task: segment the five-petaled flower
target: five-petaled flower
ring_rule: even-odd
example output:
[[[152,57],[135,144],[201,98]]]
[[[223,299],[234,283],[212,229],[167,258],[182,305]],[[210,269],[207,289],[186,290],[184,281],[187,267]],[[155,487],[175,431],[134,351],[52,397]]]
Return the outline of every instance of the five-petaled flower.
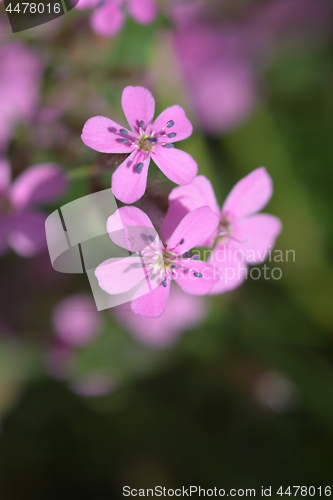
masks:
[[[138,24],[147,25],[154,21],[157,15],[157,6],[154,0],[79,0],[79,1],[75,8],[82,10],[96,7],[96,9],[92,15],[91,20],[92,29],[98,34],[104,36],[113,36],[120,32],[124,24],[126,16],[126,11]]]
[[[171,280],[175,280],[185,293],[196,295],[206,295],[218,280],[214,273],[213,266],[198,259],[198,254],[191,255],[190,251],[203,238],[208,239],[217,229],[220,220],[206,205],[188,213],[180,222],[171,235],[166,239],[162,233],[161,238],[156,232],[148,216],[142,211],[135,207],[122,207],[109,217],[107,224],[107,230],[112,241],[119,246],[137,252],[126,258],[111,258],[104,262],[96,268],[95,273],[101,288],[108,293],[114,295],[122,294],[134,290],[131,302],[132,311],[143,316],[156,317],[160,316],[164,310],[168,299]]]
[[[31,166],[22,173],[11,183],[11,169],[8,161],[0,158],[0,254],[4,253],[8,245],[17,253],[25,257],[30,257],[46,249],[45,223],[46,215],[33,207],[37,204],[50,202],[62,195],[67,187],[67,181],[65,175],[57,165],[49,163]]]
[[[192,157],[187,153],[174,147],[173,142],[188,138],[191,134],[193,128],[182,107],[174,105],[167,108],[153,121],[155,106],[154,98],[148,90],[142,87],[133,87],[129,86],[124,89],[122,96],[122,106],[131,130],[125,128],[108,118],[100,116],[91,118],[85,123],[82,134],[82,140],[88,146],[97,151],[105,153],[131,153],[127,159],[117,168],[112,177],[112,189],[115,197],[124,203],[132,204],[142,197],[146,188],[148,169],[151,157],[166,176],[172,181],[180,185],[189,184],[197,174],[198,166]]]
[[[183,218],[185,214],[201,206],[208,206],[219,218],[219,224],[214,234],[208,239],[202,241],[202,246],[214,247],[208,261],[216,266],[219,270],[220,280],[215,284],[210,293],[221,293],[239,286],[244,281],[247,271],[246,263],[256,264],[265,261],[273,245],[282,228],[281,221],[273,215],[258,212],[267,204],[273,193],[272,181],[265,168],[261,167],[253,171],[237,183],[227,197],[221,209],[219,208],[213,188],[209,180],[204,175],[197,176],[190,185],[176,188],[169,194],[169,208],[167,214],[162,223],[162,228],[167,238],[171,234],[175,225]]]

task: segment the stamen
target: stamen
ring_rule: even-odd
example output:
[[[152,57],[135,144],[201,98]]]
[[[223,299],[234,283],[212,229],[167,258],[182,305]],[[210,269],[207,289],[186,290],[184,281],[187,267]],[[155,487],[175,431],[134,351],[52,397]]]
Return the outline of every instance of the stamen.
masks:
[[[171,138],[176,137],[177,134],[173,132],[173,133],[168,134],[168,138]]]
[[[167,284],[165,280],[163,280],[162,283],[163,287],[167,287]]]
[[[128,131],[127,130],[122,128],[121,130],[120,128],[120,133],[127,135],[128,133]]]
[[[183,244],[184,243],[184,239],[182,239],[179,244]]]
[[[151,137],[146,139],[148,140],[155,143],[157,142],[157,138],[155,137]]]
[[[204,275],[198,272],[194,272],[193,275],[198,278],[204,277],[202,276]]]
[[[173,120],[169,120],[167,123],[167,128],[170,128],[174,126],[174,121]]]
[[[174,144],[170,143],[166,144],[165,143],[165,147],[169,149],[170,148],[174,148]]]
[[[140,127],[141,125],[142,129],[145,129],[145,124],[143,120],[140,121]]]
[[[173,265],[171,265],[172,270],[173,269],[177,267],[174,263]]]
[[[150,276],[150,280],[154,280],[156,276],[157,275],[153,274]]]
[[[193,260],[199,260],[199,256],[200,255],[196,254],[193,256]]]
[[[141,162],[137,164],[136,168],[136,172],[139,174],[140,174],[144,165],[145,164]]]
[[[151,235],[149,235],[149,238],[151,242],[154,242],[155,241],[155,237]]]
[[[129,142],[128,139],[118,139],[119,144],[120,143],[127,144]]]
[[[143,264],[141,263],[139,263],[134,266],[136,269],[143,267]]]
[[[185,258],[190,258],[191,256],[190,252],[188,250],[184,255]]]

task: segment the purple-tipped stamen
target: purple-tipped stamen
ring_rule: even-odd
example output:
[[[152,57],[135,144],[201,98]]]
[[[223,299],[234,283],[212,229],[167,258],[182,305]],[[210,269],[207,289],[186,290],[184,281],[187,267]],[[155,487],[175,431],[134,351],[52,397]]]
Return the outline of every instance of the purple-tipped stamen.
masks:
[[[122,128],[121,130],[120,128],[120,133],[127,135],[128,133],[128,131],[127,130]]]
[[[173,133],[168,134],[168,138],[172,138],[176,137],[177,134],[173,132]]]
[[[179,244],[183,244],[184,243],[184,239],[182,239]]]
[[[170,143],[166,144],[165,143],[165,147],[169,149],[172,148],[174,148],[174,144]]]
[[[155,241],[155,237],[151,235],[149,235],[149,238],[151,242],[154,242]]]
[[[141,162],[137,164],[136,168],[136,172],[139,174],[140,174],[144,165],[145,164]]]
[[[128,139],[118,139],[119,144],[120,143],[127,144],[129,142]]]
[[[163,287],[167,287],[167,284],[165,280],[163,280],[162,283]]]
[[[193,275],[198,278],[204,277],[203,276],[203,274],[198,272],[194,272]]]
[[[141,128],[144,129],[145,129],[145,124],[143,120],[141,120],[140,123]]]
[[[168,121],[166,126],[168,127],[166,128],[170,128],[174,126],[174,121],[172,120],[170,120]]]
[[[199,260],[199,254],[198,256],[197,254],[193,256],[193,260]]]
[[[146,139],[148,140],[155,143],[157,142],[157,138],[155,137],[151,137]]]
[[[157,275],[153,274],[150,276],[150,280],[154,280],[156,276]]]
[[[188,250],[186,253],[185,251],[184,257],[186,258],[190,258],[191,256],[190,252]]]

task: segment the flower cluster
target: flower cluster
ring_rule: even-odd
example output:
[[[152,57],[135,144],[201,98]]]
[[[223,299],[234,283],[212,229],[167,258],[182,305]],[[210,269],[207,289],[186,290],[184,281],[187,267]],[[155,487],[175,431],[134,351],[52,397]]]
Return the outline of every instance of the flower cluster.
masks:
[[[268,203],[273,191],[271,179],[264,167],[257,169],[238,182],[228,196],[223,206],[219,209],[212,185],[205,176],[196,176],[198,166],[192,157],[183,151],[174,148],[173,142],[189,137],[192,132],[192,125],[179,105],[170,106],[153,121],[155,103],[152,93],[142,87],[128,87],[123,90],[122,104],[130,129],[118,124],[106,117],[94,117],[89,119],[83,127],[82,139],[85,144],[98,151],[106,153],[130,153],[127,158],[112,175],[112,189],[115,196],[124,203],[134,203],[142,197],[146,189],[150,157],[169,179],[180,185],[172,190],[169,196],[169,207],[158,233],[148,215],[138,208],[131,206],[122,207],[108,218],[107,231],[113,243],[134,253],[125,259],[111,258],[97,267],[95,273],[102,290],[112,295],[127,293],[133,290],[130,307],[134,313],[153,318],[159,317],[165,309],[169,295],[171,280],[175,281],[184,292],[194,295],[218,294],[234,288],[245,280],[248,263],[262,262],[281,230],[281,223],[275,216],[257,213]],[[212,251],[207,262],[200,258],[199,247],[210,247]]]

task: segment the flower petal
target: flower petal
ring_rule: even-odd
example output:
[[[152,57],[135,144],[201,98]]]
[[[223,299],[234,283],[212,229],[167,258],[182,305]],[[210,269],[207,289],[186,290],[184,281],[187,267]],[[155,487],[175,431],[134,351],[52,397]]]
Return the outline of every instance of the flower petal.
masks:
[[[216,246],[208,260],[210,264],[214,265],[215,273],[219,279],[213,286],[210,292],[210,295],[214,295],[226,292],[232,290],[241,285],[246,278],[247,274],[247,266],[230,245],[222,245],[220,244]]]
[[[121,100],[124,113],[130,126],[133,131],[138,132],[140,127],[140,123],[142,120],[147,128],[147,124],[152,124],[155,110],[155,101],[153,96],[149,90],[143,87],[137,86],[138,87],[131,86],[127,86],[123,91]]]
[[[10,199],[14,206],[21,208],[33,204],[49,202],[54,200],[61,196],[66,190],[68,186],[68,182],[65,173],[55,164],[47,163],[33,166],[30,167],[21,173],[15,180],[10,191]]]
[[[272,180],[264,167],[257,168],[238,182],[231,191],[223,204],[222,211],[223,216],[230,219],[254,214],[262,209],[268,202],[272,196],[273,190]]]
[[[153,318],[159,317],[163,312],[166,306],[168,300],[170,288],[170,282],[168,279],[166,282],[166,288],[161,284],[148,293],[132,300],[131,305],[132,311],[136,314]]]
[[[70,3],[75,6],[76,9],[80,10],[91,9],[93,8],[100,3],[100,0],[79,0],[78,3],[75,4],[75,0],[74,0],[70,2]]]
[[[156,18],[157,14],[157,6],[154,0],[127,0],[127,10],[132,17],[139,23],[144,25],[152,22]]]
[[[11,179],[11,167],[9,163],[6,159],[2,158],[0,158],[0,195],[7,191],[10,185]]]
[[[81,138],[84,144],[97,151],[105,153],[129,153],[134,149],[127,143],[120,142],[126,137],[119,132],[123,127],[110,119],[102,116],[97,116],[88,119],[83,128]]]
[[[155,240],[157,234],[148,216],[143,211],[138,208],[130,206],[122,207],[107,219],[107,231],[112,241],[119,246],[133,252],[138,252],[152,243],[149,237],[152,236]]]
[[[181,150],[174,148],[168,148],[158,145],[151,154],[152,159],[165,175],[173,182],[180,185],[189,184],[197,174],[198,170],[198,165],[189,154]]]
[[[94,32],[102,36],[114,36],[120,32],[123,26],[125,19],[125,15],[123,11],[119,2],[115,1],[107,1],[96,9],[91,16],[91,26]]]
[[[165,134],[163,138],[166,142],[170,142],[170,143],[182,140],[187,138],[191,135],[193,131],[193,127],[190,121],[186,116],[184,109],[178,105],[174,105],[165,109],[155,120],[153,125],[153,129],[157,132],[164,130]],[[171,127],[167,127],[167,124],[171,124],[173,122],[175,123]],[[168,137],[168,135],[172,135],[172,137]]]
[[[256,263],[264,262],[268,256],[269,250],[274,246],[276,238],[277,238],[281,231],[282,227],[281,221],[276,217],[272,215],[263,213],[247,218],[239,219],[234,223],[232,235],[237,241],[232,240],[231,245],[238,250],[238,252],[243,254],[243,260],[253,264]]]
[[[211,211],[209,207],[200,207],[189,213],[183,218],[173,233],[168,243],[167,249],[175,253],[182,254],[196,246],[199,246],[201,241],[207,240],[214,232],[218,226],[219,222],[218,216]]]
[[[209,293],[215,283],[219,280],[218,276],[215,276],[214,267],[208,263],[199,260],[187,259],[182,259],[176,263],[186,269],[184,271],[177,269],[177,277],[174,278],[175,280],[184,292],[194,295],[205,295]],[[195,276],[194,272],[202,275],[201,277]]]
[[[37,212],[20,212],[22,213],[12,214],[10,221],[10,225],[8,228],[8,245],[18,254],[25,257],[31,257],[47,249],[47,246],[45,232],[45,223],[46,217],[44,214]]]
[[[145,160],[142,152],[134,151],[116,170],[112,176],[112,190],[115,197],[122,202],[128,204],[134,203],[142,197],[146,189],[148,170],[150,159],[149,155]],[[137,172],[137,166],[142,162],[140,173]]]
[[[125,258],[111,258],[105,261],[96,268],[95,275],[98,279],[99,285],[102,289],[109,294],[114,295],[127,292],[137,285],[141,282],[146,283],[146,277],[144,268],[135,266],[142,263],[139,256],[132,256]]]
[[[203,206],[207,206],[218,216],[220,216],[220,211],[211,182],[204,175],[200,175],[195,177],[191,183],[187,185],[174,188],[169,195],[169,208],[161,226],[163,241],[167,243],[172,233],[184,216],[195,209]]]

